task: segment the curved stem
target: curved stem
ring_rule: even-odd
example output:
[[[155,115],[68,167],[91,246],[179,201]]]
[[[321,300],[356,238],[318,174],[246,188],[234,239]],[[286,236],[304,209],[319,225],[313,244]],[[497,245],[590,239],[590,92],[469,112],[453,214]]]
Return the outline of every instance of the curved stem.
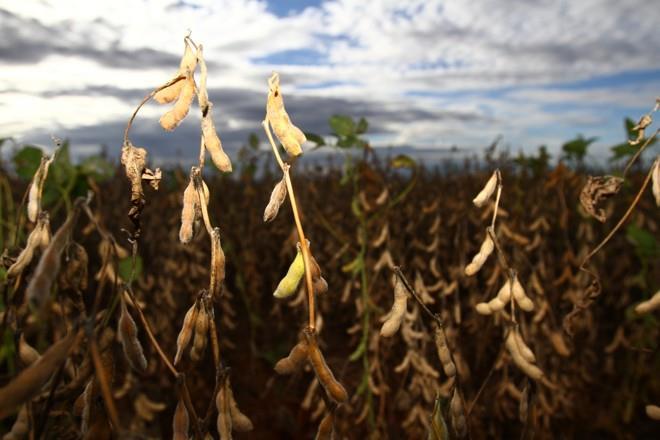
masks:
[[[622,226],[631,214],[641,198],[649,183],[653,174],[654,166],[651,167],[642,185],[631,204],[625,213],[610,232],[607,235],[584,259],[580,267],[583,271],[586,263],[598,252],[602,249],[602,248]]]
[[[130,118],[125,129],[124,134],[124,141],[123,145],[126,145],[128,142],[129,132],[131,127],[134,120],[142,106],[152,98],[155,94],[164,89],[186,78],[186,75],[179,75],[166,83],[158,87],[148,94],[143,99],[140,103],[136,108]]]
[[[622,176],[624,180],[631,167],[636,161],[637,159],[650,143],[658,134],[660,132],[660,128],[657,128],[653,135],[649,137],[646,141],[637,151],[627,164],[623,172]]]
[[[269,140],[277,161],[284,174],[288,195],[290,201],[299,238],[305,269],[305,276],[308,302],[309,316],[308,326],[311,331],[315,331],[315,302],[311,269],[311,256],[300,218],[298,206],[296,202],[295,194],[291,180],[289,170],[290,166],[284,163],[280,155],[272,136],[267,120],[263,120],[262,124]]]

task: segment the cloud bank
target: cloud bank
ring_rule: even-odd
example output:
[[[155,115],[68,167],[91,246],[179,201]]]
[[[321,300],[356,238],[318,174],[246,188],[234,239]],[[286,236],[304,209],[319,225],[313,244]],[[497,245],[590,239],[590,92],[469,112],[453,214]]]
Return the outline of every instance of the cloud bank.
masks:
[[[48,144],[50,133],[69,138],[79,152],[92,151],[100,145],[119,151],[124,123],[142,96],[176,72],[186,29],[192,30],[194,39],[204,43],[216,123],[231,155],[252,131],[259,133],[266,99],[266,80],[273,70],[280,72],[287,109],[296,123],[306,131],[327,133],[327,118],[336,112],[369,119],[371,139],[376,146],[412,147],[426,150],[457,145],[465,150],[480,149],[500,134],[513,150],[532,150],[544,143],[555,153],[563,141],[579,133],[600,138],[595,150],[603,152],[606,146],[623,140],[623,116],[636,117],[650,108],[660,91],[660,40],[656,38],[660,10],[642,1],[593,0],[576,2],[506,0],[369,2],[355,0],[314,2],[282,2],[244,1],[116,1],[110,2],[67,1],[49,2],[14,2],[0,7],[0,23],[4,32],[0,45],[0,136],[13,136],[22,142]],[[197,114],[171,135],[163,133],[156,121],[164,109],[150,104],[136,124],[135,141],[149,146],[160,160],[191,160],[196,156]]]

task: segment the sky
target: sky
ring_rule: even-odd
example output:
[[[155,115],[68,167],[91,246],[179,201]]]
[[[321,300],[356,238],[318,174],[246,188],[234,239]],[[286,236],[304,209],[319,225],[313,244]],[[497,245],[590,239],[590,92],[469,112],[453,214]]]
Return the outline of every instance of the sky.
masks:
[[[556,157],[563,142],[579,134],[598,138],[592,149],[594,157],[605,157],[611,145],[624,141],[623,117],[637,118],[651,109],[660,93],[660,40],[657,36],[660,8],[645,0],[591,0],[569,1],[524,0],[372,1],[357,0],[299,1],[192,0],[34,1],[0,0],[0,137],[12,136],[17,142],[50,146],[50,135],[69,139],[76,156],[92,155],[104,144],[111,153],[119,153],[126,121],[143,96],[175,74],[183,48],[183,37],[190,30],[195,41],[203,44],[209,71],[208,85],[218,132],[231,157],[253,131],[265,142],[260,123],[264,117],[268,78],[273,71],[280,73],[282,92],[289,115],[302,130],[327,135],[329,116],[339,113],[368,118],[369,139],[374,147],[397,147],[424,156],[442,155],[453,146],[466,153],[480,152],[498,136],[512,152],[534,152],[542,144]],[[199,114],[194,110],[174,133],[164,133],[157,120],[168,108],[152,103],[143,108],[133,129],[132,142],[148,147],[156,163],[193,162],[199,145]]]

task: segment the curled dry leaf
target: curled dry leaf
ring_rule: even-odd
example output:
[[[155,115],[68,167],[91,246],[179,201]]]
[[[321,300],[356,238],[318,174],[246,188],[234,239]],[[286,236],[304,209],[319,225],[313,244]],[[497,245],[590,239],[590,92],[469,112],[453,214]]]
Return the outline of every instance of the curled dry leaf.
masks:
[[[267,112],[266,117],[275,134],[289,155],[294,157],[302,154],[302,150],[301,146],[306,140],[304,133],[297,127],[293,125],[285,109],[279,83],[279,75],[274,73],[268,81],[269,86],[269,90],[267,102]]]
[[[275,186],[271,194],[269,202],[266,207],[264,213],[263,218],[264,222],[269,222],[275,219],[278,213],[281,206],[284,202],[286,198],[287,194],[287,189],[286,184],[284,176]]]
[[[63,364],[72,348],[78,339],[79,332],[72,330],[68,335],[56,342],[48,348],[38,360],[22,371],[10,382],[2,388],[0,388],[0,419],[2,419],[11,413],[14,408],[34,397],[41,389],[55,371]]]
[[[137,327],[133,319],[127,309],[125,302],[122,297],[121,304],[121,313],[118,322],[118,327],[117,332],[118,338],[122,346],[124,354],[131,367],[135,370],[141,372],[145,371],[147,367],[147,361],[141,344],[138,338],[138,332]]]
[[[491,176],[483,188],[473,200],[474,205],[478,207],[482,207],[488,200],[492,195],[497,187],[498,181],[498,176],[499,172],[497,169]]]
[[[297,247],[297,253],[284,278],[279,283],[272,296],[279,298],[284,298],[294,294],[304,274],[305,270],[304,261],[300,245],[298,242]]]
[[[614,176],[589,176],[586,184],[583,188],[580,195],[580,202],[585,211],[601,222],[605,221],[607,217],[603,209],[596,206],[618,193],[623,182],[622,178]]]
[[[660,308],[660,289],[649,299],[645,301],[641,302],[635,306],[635,312],[638,314],[645,314],[650,312],[656,309]]]
[[[131,183],[131,207],[128,214],[129,218],[136,224],[138,224],[141,211],[145,203],[143,195],[142,182],[142,176],[146,166],[147,151],[143,148],[133,146],[131,142],[127,141],[122,148],[121,163],[124,166],[126,175]]]
[[[645,129],[652,124],[653,120],[650,114],[646,114],[641,117],[636,125],[632,129],[632,131],[637,131],[637,135],[636,139],[632,140],[628,140],[629,145],[633,146],[637,145],[644,139],[645,133]]]
[[[394,288],[394,302],[390,311],[384,318],[384,322],[380,331],[380,336],[389,337],[395,334],[399,329],[407,308],[408,293],[401,279],[397,275]]]

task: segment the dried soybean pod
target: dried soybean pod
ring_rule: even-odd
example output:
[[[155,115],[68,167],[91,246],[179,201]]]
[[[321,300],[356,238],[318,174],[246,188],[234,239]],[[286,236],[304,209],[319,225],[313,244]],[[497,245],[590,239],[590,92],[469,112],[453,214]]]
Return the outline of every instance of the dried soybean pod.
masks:
[[[345,403],[348,399],[348,395],[345,389],[341,383],[337,381],[332,372],[326,363],[317,341],[316,337],[316,333],[306,328],[304,332],[306,338],[308,349],[308,359],[314,370],[320,384],[323,385],[327,395],[337,403]]]
[[[511,356],[515,364],[527,375],[531,378],[538,381],[544,376],[543,372],[538,367],[527,360],[523,355],[517,343],[517,339],[515,335],[515,330],[510,330],[505,341],[505,345]]]
[[[211,240],[212,250],[210,284],[209,292],[212,298],[219,296],[222,290],[222,286],[225,276],[225,255],[221,245],[220,232],[219,228],[215,227],[212,232]]]
[[[27,343],[25,340],[24,334],[22,333],[19,338],[18,346],[18,350],[19,358],[22,364],[26,366],[32,365],[34,363],[41,357],[37,350]]]
[[[185,46],[179,69],[175,77],[182,75],[186,75],[187,72],[192,72],[196,69],[197,58],[186,38],[184,40]],[[183,85],[183,81],[179,81],[166,88],[161,90],[154,95],[154,100],[161,104],[170,103],[177,99],[181,92]]]
[[[216,396],[216,407],[218,412],[217,421],[217,429],[220,440],[232,440],[232,420],[230,410],[230,400],[228,388],[228,377],[226,375],[222,378],[222,382]]]
[[[284,298],[289,296],[296,292],[298,285],[304,274],[305,270],[303,257],[299,242],[297,245],[297,253],[295,259],[291,264],[284,278],[279,283],[272,296],[279,298]]]
[[[316,295],[322,295],[326,293],[328,289],[328,284],[326,280],[321,276],[313,280],[313,290]]]
[[[467,425],[464,410],[463,403],[457,388],[455,386],[453,393],[450,403],[450,413],[452,425],[457,436],[463,438],[467,433]]]
[[[449,377],[454,377],[456,374],[456,367],[451,357],[450,351],[447,345],[446,337],[444,331],[440,326],[436,324],[435,333],[435,340],[437,353],[441,364],[445,373]]]
[[[334,411],[330,410],[332,411],[327,411],[325,415],[321,421],[318,428],[315,440],[330,440],[333,438],[334,426]]]
[[[196,191],[191,176],[191,178],[183,194],[183,204],[181,216],[181,225],[179,233],[179,238],[180,242],[186,244],[192,239],[194,232],[194,223],[196,219],[196,206],[199,202],[199,198]]]
[[[37,221],[38,214],[41,210],[41,201],[44,184],[47,178],[49,166],[54,161],[55,153],[49,158],[46,156],[42,156],[40,164],[35,173],[32,180],[28,196],[27,213],[28,219],[33,223]]]
[[[471,276],[477,273],[481,268],[487,259],[489,255],[493,252],[494,248],[494,243],[490,235],[487,230],[486,236],[481,246],[479,251],[473,258],[471,262],[465,268],[465,273],[467,276]]]
[[[223,149],[222,144],[216,130],[212,117],[212,112],[213,104],[208,102],[206,113],[203,115],[201,125],[203,139],[206,150],[209,151],[212,160],[215,166],[222,172],[232,172],[232,165],[229,157]]]
[[[195,303],[190,307],[185,316],[183,322],[181,329],[177,338],[177,351],[174,360],[174,365],[177,365],[180,360],[184,350],[185,350],[189,343],[193,333],[193,328],[197,319],[198,311],[198,303],[196,300]]]
[[[35,251],[41,241],[41,236],[37,226],[35,227],[28,237],[25,248],[20,253],[13,264],[9,268],[6,274],[7,278],[15,278],[29,265],[32,260]]]
[[[514,334],[515,342],[521,354],[528,362],[533,363],[537,362],[535,356],[533,352],[523,339],[522,336],[518,330],[517,330],[513,332]]]
[[[519,419],[521,423],[526,423],[528,417],[529,409],[530,385],[527,379],[525,383],[520,400],[519,407]]]
[[[654,405],[648,404],[650,405],[646,405],[645,410],[646,413],[649,418],[660,421],[660,406]]]
[[[207,81],[208,73],[207,66],[203,54],[203,48],[202,44],[198,44],[197,48],[196,59],[197,63],[200,67],[200,81],[198,93],[198,102],[199,106],[202,111],[202,115],[204,115],[208,109],[209,104],[207,88]],[[194,70],[194,68],[189,70]]]
[[[181,399],[179,399],[174,413],[173,420],[173,440],[188,440],[189,424],[189,416],[185,405]]]
[[[534,304],[530,298],[526,294],[523,288],[518,279],[517,275],[514,275],[513,280],[512,294],[515,300],[518,304],[521,309],[528,312],[534,310]]]
[[[247,432],[253,430],[253,424],[251,420],[245,414],[241,412],[235,399],[233,393],[229,379],[227,379],[228,394],[229,400],[229,410],[232,422],[232,426],[235,431],[240,432]]]
[[[264,222],[269,222],[276,218],[277,215],[281,206],[285,200],[287,195],[287,189],[284,177],[276,185],[273,190],[271,194],[269,202],[266,207],[264,213],[263,218]]]
[[[398,331],[407,308],[407,302],[408,294],[402,281],[397,275],[394,288],[394,302],[390,311],[386,317],[380,331],[380,336],[389,337],[393,335]]]
[[[52,285],[59,272],[61,265],[61,254],[68,240],[77,218],[79,207],[80,199],[79,199],[65,221],[53,237],[47,248],[43,253],[35,270],[34,275],[30,280],[26,290],[26,298],[35,308],[40,309],[44,306],[49,297]]]
[[[637,314],[643,314],[648,313],[660,307],[660,289],[649,299],[640,303],[636,305],[634,309]]]
[[[174,130],[187,115],[195,93],[195,84],[192,76],[192,72],[188,72],[186,78],[183,82],[182,88],[177,100],[172,109],[167,112],[161,117],[159,121],[162,128],[168,131]]]
[[[117,329],[118,338],[121,344],[126,358],[133,369],[139,372],[145,371],[147,367],[147,360],[144,354],[142,346],[137,336],[138,332],[136,324],[128,311],[122,295],[121,300],[121,314],[118,323],[118,331]]]
[[[209,327],[209,316],[204,299],[200,303],[199,312],[195,322],[193,347],[191,348],[190,355],[191,359],[195,362],[198,362],[203,356],[207,343]]]
[[[29,415],[27,409],[27,405],[23,405],[20,410],[14,423],[10,431],[1,438],[4,440],[20,440],[28,438],[29,430]]]
[[[307,358],[308,354],[307,343],[303,340],[301,340],[292,348],[287,357],[281,359],[276,363],[274,368],[277,373],[282,375],[291,374],[297,371],[302,365]]]
[[[63,364],[72,348],[78,339],[79,331],[71,331],[68,335],[51,345],[37,361],[22,371],[10,382],[2,388],[0,388],[0,419],[4,418],[16,407],[34,397],[41,389],[55,371]]]
[[[482,207],[488,200],[494,192],[497,186],[499,178],[498,179],[499,170],[495,170],[483,188],[479,193],[473,200],[474,205],[478,207]]]
[[[476,304],[475,308],[477,312],[478,313],[482,315],[490,315],[494,312],[493,311],[490,307],[490,303],[481,302],[483,303],[480,303]]]
[[[267,102],[267,119],[276,135],[284,147],[288,154],[294,157],[302,154],[301,144],[305,142],[306,138],[304,134],[299,128],[292,124],[288,115],[285,109],[279,83],[279,75],[274,72],[268,81],[269,87],[269,92]]]

